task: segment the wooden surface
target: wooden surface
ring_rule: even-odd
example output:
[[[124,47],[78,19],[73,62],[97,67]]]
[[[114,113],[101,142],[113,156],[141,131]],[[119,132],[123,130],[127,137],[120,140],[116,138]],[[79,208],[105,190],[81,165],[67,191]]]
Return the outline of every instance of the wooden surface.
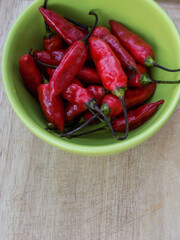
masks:
[[[0,80],[0,111],[1,115],[0,124],[0,240],[120,240],[180,240],[180,150],[179,146],[180,132],[180,104],[173,115],[161,130],[149,140],[134,149],[115,156],[101,157],[88,157],[73,155],[52,147],[36,137],[22,124],[13,111],[8,101]],[[1,18],[0,37],[0,52],[2,52],[3,44],[10,27],[22,10],[32,2],[32,0],[0,0],[0,14]],[[165,9],[180,31],[180,1],[166,0],[159,0],[160,5]]]

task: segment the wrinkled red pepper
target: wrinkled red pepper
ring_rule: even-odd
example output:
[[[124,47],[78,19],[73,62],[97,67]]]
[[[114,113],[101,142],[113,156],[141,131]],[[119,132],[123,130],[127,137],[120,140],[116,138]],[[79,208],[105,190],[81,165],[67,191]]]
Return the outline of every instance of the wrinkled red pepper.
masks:
[[[142,106],[134,110],[128,111],[129,129],[132,130],[137,128],[141,126],[155,114],[159,106],[160,105],[164,103],[164,100],[161,100],[154,103],[149,103]],[[116,119],[112,121],[113,128],[115,131],[122,132],[126,131],[126,122],[124,116],[117,118]]]
[[[117,38],[112,34],[111,33],[108,29],[104,27],[98,26],[94,31],[92,35],[93,36],[97,38],[100,38],[104,40],[111,48],[115,54],[116,56],[120,61],[122,65],[122,67],[128,69],[137,71],[137,68],[136,63],[134,59],[130,54],[121,44]]]
[[[42,77],[38,69],[37,68],[35,63],[33,57],[28,54],[27,54],[23,56],[22,56],[19,61],[19,70],[25,86],[30,93],[30,94],[36,98],[38,98],[38,87],[43,81]]]
[[[131,53],[137,62],[141,64],[149,67],[154,66],[163,69],[163,70],[173,72],[180,71],[180,69],[169,69],[162,66],[156,63],[154,59],[155,57],[154,51],[153,51],[152,47],[136,34],[132,32],[126,28],[121,24],[113,20],[110,20],[109,22],[113,33],[127,50]]]
[[[89,39],[89,43],[90,51],[92,58],[95,63],[97,71],[100,76],[101,77],[103,86],[108,90],[109,90],[116,96],[120,98],[123,108],[126,119],[126,128],[127,130],[125,135],[123,138],[119,138],[119,140],[122,140],[128,137],[128,123],[126,107],[124,101],[124,95],[127,88],[127,77],[122,68],[121,64],[119,60],[115,55],[112,50],[106,42],[100,38],[90,37]]]
[[[125,104],[127,109],[130,109],[135,107],[141,104],[145,101],[151,97],[154,92],[156,88],[156,86],[155,84],[151,84],[149,85],[141,88],[133,89],[129,89],[126,91],[124,99],[125,99]],[[103,111],[104,112],[106,116],[115,117],[119,116],[123,114],[123,108],[121,102],[118,97],[117,97],[112,94],[109,94],[105,96],[102,102],[101,111]]]
[[[51,10],[40,7],[39,9],[43,17],[49,26],[66,42],[70,45],[71,45],[77,41],[82,40],[85,38],[85,34],[83,33],[69,22],[64,18],[58,14]]]
[[[47,84],[41,84],[38,88],[39,101],[41,105],[43,111],[47,120],[51,123],[62,132],[64,129],[64,109],[62,100],[60,95],[53,99],[55,100],[51,101],[50,100],[49,95],[50,97],[50,90],[48,82]]]

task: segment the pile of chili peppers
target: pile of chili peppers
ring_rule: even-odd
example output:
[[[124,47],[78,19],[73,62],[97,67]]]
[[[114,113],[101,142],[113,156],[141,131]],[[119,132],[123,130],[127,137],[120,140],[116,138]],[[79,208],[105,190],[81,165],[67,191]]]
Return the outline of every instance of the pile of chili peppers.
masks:
[[[25,86],[31,95],[39,101],[47,121],[47,130],[59,133],[61,137],[76,137],[106,129],[109,127],[113,136],[118,140],[126,139],[129,131],[139,127],[154,115],[164,100],[160,100],[153,103],[143,103],[152,96],[156,88],[156,83],[176,84],[180,81],[164,81],[151,79],[150,74],[150,66],[158,67],[164,70],[173,72],[180,71],[180,69],[169,69],[162,66],[155,62],[155,55],[151,46],[134,33],[130,31],[118,22],[111,20],[109,21],[111,30],[101,26],[97,27],[98,17],[94,12],[89,12],[95,19],[95,23],[93,27],[88,27],[73,20],[65,18],[47,8],[47,0],[45,0],[44,5],[45,6],[38,8],[45,21],[46,33],[43,40],[44,50],[34,50],[30,49],[28,54],[21,57],[19,61],[19,69]],[[102,121],[103,126],[84,133],[75,133],[90,123],[95,124]],[[116,136],[117,131],[125,134],[122,136]]]

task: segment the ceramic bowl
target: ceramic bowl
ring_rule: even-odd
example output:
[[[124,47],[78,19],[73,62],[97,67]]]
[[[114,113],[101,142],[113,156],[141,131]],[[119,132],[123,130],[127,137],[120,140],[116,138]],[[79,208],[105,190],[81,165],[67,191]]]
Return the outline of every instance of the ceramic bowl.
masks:
[[[18,68],[18,60],[22,55],[27,53],[29,48],[38,49],[42,49],[42,40],[45,33],[44,21],[38,9],[43,4],[43,0],[36,0],[20,15],[10,31],[6,40],[2,57],[2,72],[5,91],[12,106],[17,115],[26,126],[36,135],[46,142],[69,152],[88,155],[107,155],[122,152],[134,147],[148,139],[159,130],[172,114],[179,102],[180,90],[180,85],[159,85],[150,100],[151,102],[164,99],[165,103],[161,106],[156,114],[147,122],[139,128],[130,132],[128,138],[123,141],[117,141],[113,139],[109,131],[105,131],[75,139],[70,139],[60,138],[58,135],[50,133],[45,130],[46,120],[39,104],[31,96],[24,87]],[[109,19],[113,19],[120,22],[138,34],[153,47],[156,55],[156,61],[162,65],[172,68],[177,68],[180,64],[180,38],[175,26],[171,20],[158,4],[151,0],[114,0],[110,1],[98,0],[92,0],[85,4],[84,0],[75,1],[73,0],[49,0],[48,7],[60,14],[88,25],[93,25],[94,18],[88,15],[89,10],[93,10],[98,14],[99,18],[98,24],[109,28]],[[154,79],[180,79],[180,73],[168,73],[159,69],[152,69],[152,75]]]

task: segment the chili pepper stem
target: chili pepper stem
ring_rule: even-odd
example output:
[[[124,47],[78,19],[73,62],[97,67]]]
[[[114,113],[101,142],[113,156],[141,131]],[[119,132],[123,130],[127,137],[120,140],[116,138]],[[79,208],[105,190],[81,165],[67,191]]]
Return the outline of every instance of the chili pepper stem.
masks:
[[[90,134],[100,131],[105,130],[107,126],[105,126],[92,130],[85,132],[79,134],[71,135],[71,138],[74,138],[82,136],[89,134]]]
[[[46,38],[50,39],[53,34],[54,36],[54,34],[51,30],[49,26],[46,22],[47,21],[44,21],[45,23],[46,32],[45,37]],[[46,9],[47,8],[47,4],[48,0],[44,0],[44,3],[43,8]]]
[[[156,80],[151,80],[151,83],[155,83],[166,84],[179,84],[180,82],[180,80],[176,81],[170,81]]]
[[[156,63],[152,57],[150,56],[148,56],[145,61],[145,65],[148,67],[152,67],[152,66],[162,69],[166,71],[172,72],[176,72],[180,71],[180,69],[170,69],[162,66]]]
[[[64,17],[65,19],[74,24],[81,27],[82,28],[88,31],[89,31],[89,27],[86,26],[73,20],[66,17]]]
[[[80,130],[86,126],[96,118],[99,114],[100,113],[96,113],[95,115],[86,122],[79,127],[67,133],[61,135],[61,137],[67,137]]]
[[[103,117],[110,128],[111,132],[113,136],[114,137],[115,137],[115,133],[111,124],[109,120],[105,114],[101,111],[97,105],[94,105],[94,110],[96,111],[103,116]]]
[[[95,22],[94,26],[92,28],[88,34],[84,39],[83,42],[85,42],[85,44],[90,37],[92,33],[96,27],[98,21],[98,17],[97,14],[91,11],[90,10],[89,15],[94,15],[96,19]]]
[[[127,89],[121,88],[119,89],[115,89],[117,90],[113,91],[113,94],[118,97],[119,97],[120,100],[122,105],[125,118],[126,124],[126,131],[124,136],[122,137],[118,137],[117,140],[124,140],[128,137],[129,127],[129,123],[128,118],[127,111],[124,99],[125,90]]]
[[[44,0],[44,3],[43,8],[45,8],[46,10],[47,6],[47,1],[49,0]]]
[[[95,113],[92,109],[88,107],[88,109],[92,114],[96,114]],[[103,123],[105,123],[105,121],[98,116],[96,117]]]
[[[144,74],[142,74],[140,81],[142,86],[144,86],[150,83],[165,84],[179,84],[180,82],[180,80],[174,81],[169,81],[159,80],[155,80],[151,79],[146,73]]]

